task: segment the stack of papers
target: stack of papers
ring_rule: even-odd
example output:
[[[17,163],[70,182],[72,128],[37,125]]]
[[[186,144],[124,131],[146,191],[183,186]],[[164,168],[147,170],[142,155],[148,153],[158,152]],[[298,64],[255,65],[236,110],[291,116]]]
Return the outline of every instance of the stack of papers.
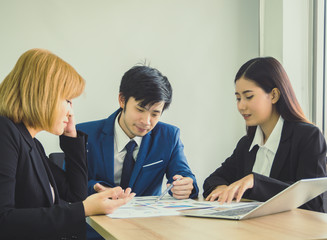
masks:
[[[169,216],[180,215],[181,211],[185,210],[202,209],[219,208],[224,209],[233,207],[237,204],[238,205],[243,205],[250,204],[246,202],[242,203],[221,204],[216,201],[215,202],[201,201],[197,201],[192,199],[188,199],[178,200],[168,195],[164,197],[164,198],[157,202],[155,202],[158,196],[134,197],[130,202],[116,210],[114,213],[106,215],[112,218],[127,218],[150,217]]]

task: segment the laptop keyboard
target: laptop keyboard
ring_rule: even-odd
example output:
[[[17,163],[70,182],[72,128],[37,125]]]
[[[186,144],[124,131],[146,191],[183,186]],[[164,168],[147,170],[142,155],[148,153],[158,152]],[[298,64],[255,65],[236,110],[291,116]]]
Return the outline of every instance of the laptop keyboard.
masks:
[[[218,211],[214,213],[208,214],[211,215],[228,216],[236,216],[243,215],[251,211],[257,207],[259,206],[257,205],[250,205],[252,206],[241,207],[243,208],[232,209],[228,210]]]

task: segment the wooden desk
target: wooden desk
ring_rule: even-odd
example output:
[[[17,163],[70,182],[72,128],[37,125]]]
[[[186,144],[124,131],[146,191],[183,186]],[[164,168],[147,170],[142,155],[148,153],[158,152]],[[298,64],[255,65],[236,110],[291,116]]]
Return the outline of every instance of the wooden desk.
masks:
[[[87,222],[106,239],[120,239],[118,240],[133,239],[151,240],[160,239],[179,239],[177,240],[192,239],[249,239],[253,240],[258,239],[327,239],[327,214],[298,209],[291,211],[252,219],[239,221],[177,216],[124,219],[112,219],[104,215],[88,217]]]

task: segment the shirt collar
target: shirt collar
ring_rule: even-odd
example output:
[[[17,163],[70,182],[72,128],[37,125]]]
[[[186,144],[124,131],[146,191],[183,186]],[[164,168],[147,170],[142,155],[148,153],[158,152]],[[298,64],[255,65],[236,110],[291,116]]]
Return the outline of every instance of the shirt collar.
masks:
[[[114,132],[114,136],[117,147],[118,152],[120,152],[124,149],[126,145],[131,139],[128,137],[119,124],[118,120],[121,114],[120,114],[116,117],[115,121]],[[141,145],[142,139],[142,137],[136,136],[132,139],[136,142],[136,148],[137,148]]]
[[[278,121],[275,126],[273,130],[265,144],[263,144],[263,132],[259,125],[257,126],[255,134],[255,136],[250,147],[249,151],[251,151],[253,147],[257,145],[260,147],[264,147],[268,149],[275,154],[277,151],[279,144],[282,132],[284,121],[284,119],[280,116]]]

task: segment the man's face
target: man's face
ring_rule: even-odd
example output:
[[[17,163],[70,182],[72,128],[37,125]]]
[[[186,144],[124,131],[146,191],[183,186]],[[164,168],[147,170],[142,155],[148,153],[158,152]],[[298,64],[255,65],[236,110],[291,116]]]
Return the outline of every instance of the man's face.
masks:
[[[141,101],[136,101],[134,97],[129,97],[127,105],[123,96],[119,94],[119,99],[120,107],[123,109],[120,116],[119,123],[124,132],[131,138],[138,136],[142,137],[152,130],[158,122],[162,113],[164,105],[163,101],[154,104],[150,107],[148,105],[144,107],[141,106]]]

